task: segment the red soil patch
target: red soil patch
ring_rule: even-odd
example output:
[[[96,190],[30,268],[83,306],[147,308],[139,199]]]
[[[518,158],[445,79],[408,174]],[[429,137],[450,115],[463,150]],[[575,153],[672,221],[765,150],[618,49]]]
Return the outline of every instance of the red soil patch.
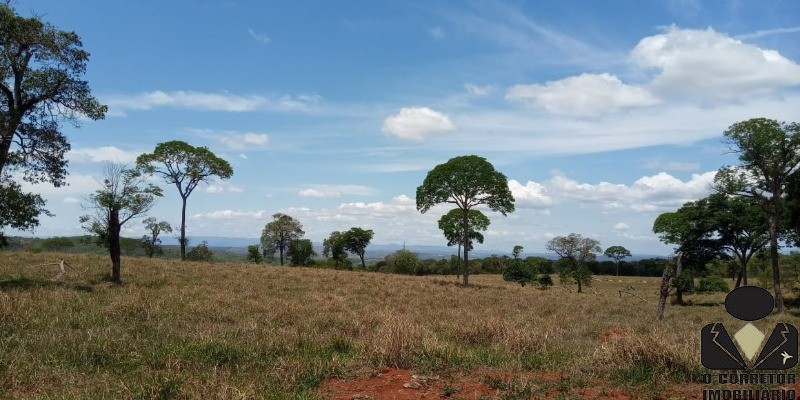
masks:
[[[473,372],[467,376],[456,376],[448,377],[416,375],[408,370],[383,368],[379,373],[373,376],[360,379],[346,380],[335,378],[327,379],[318,390],[318,394],[325,399],[346,400],[398,400],[443,399],[449,398],[474,400],[483,399],[500,399],[506,391],[491,387],[482,381],[489,377],[494,377],[503,382],[508,382],[515,378],[512,374],[494,371],[485,371]],[[619,388],[583,388],[569,388],[569,394],[578,396],[582,399],[607,400],[630,400],[634,399]],[[533,373],[528,376],[541,383],[537,389],[536,398],[548,398],[554,397],[563,392],[553,386],[565,376],[557,373]]]
[[[624,329],[620,327],[616,327],[611,330],[604,332],[600,337],[601,342],[607,342],[612,339],[627,336],[628,332]]]

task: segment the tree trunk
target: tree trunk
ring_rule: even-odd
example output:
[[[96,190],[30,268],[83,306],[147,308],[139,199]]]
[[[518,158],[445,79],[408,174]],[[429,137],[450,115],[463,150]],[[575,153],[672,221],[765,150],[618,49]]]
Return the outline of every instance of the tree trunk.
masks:
[[[182,206],[181,225],[180,248],[181,257],[181,261],[186,261],[186,237],[185,230],[186,208],[186,201],[187,201],[186,197],[182,197]]]
[[[1,132],[0,135],[0,176],[8,159],[8,154],[10,150],[10,147],[12,143],[13,135],[13,131],[9,134],[6,132]]]
[[[463,232],[462,233],[463,242],[464,260],[463,264],[464,268],[463,273],[463,283],[466,287],[468,284],[469,273],[468,264],[468,249],[469,231],[468,210],[463,210],[462,228]]]
[[[459,241],[458,245],[457,262],[457,266],[459,266],[461,265],[462,257],[462,245],[460,241]],[[456,269],[457,281],[460,277],[460,271],[457,267]]]
[[[283,266],[284,264],[284,246],[282,245],[280,246],[279,247],[279,251],[280,265]],[[338,265],[338,258],[337,260],[337,267]]]
[[[616,276],[619,276],[619,260],[615,260],[616,272]]]
[[[746,268],[742,267],[737,275],[737,279],[736,281],[735,288],[737,288],[741,286],[743,275],[745,269]]]
[[[779,215],[773,215],[770,221],[770,255],[772,264],[773,278],[773,282],[775,294],[775,307],[778,312],[783,313],[785,309],[780,283],[779,259],[778,248],[778,221]]]
[[[116,284],[121,284],[121,259],[120,236],[121,226],[119,220],[119,210],[111,210],[108,223],[108,236],[109,253],[112,265],[112,270],[111,281]]]
[[[579,277],[575,280],[577,281],[578,289],[578,293],[582,293],[582,286],[580,277]]]
[[[364,253],[360,253],[359,255],[361,260],[362,265],[362,269],[366,270],[365,260],[364,257]]]
[[[662,276],[662,281],[660,287],[660,295],[658,304],[657,309],[657,318],[662,321],[664,314],[666,305],[666,301],[668,297],[669,293],[670,281],[674,275],[671,267],[667,265]],[[682,269],[682,252],[678,256],[676,270]]]

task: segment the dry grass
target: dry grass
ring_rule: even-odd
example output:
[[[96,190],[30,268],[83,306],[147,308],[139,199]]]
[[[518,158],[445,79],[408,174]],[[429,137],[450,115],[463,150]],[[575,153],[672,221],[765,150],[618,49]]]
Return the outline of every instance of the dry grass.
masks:
[[[123,286],[117,287],[101,282],[109,265],[103,256],[69,255],[68,263],[89,272],[55,283],[47,280],[55,274],[54,267],[30,268],[59,259],[59,255],[0,252],[0,398],[312,398],[319,383],[328,376],[348,376],[383,365],[413,369],[422,373],[487,367],[508,371],[562,371],[588,380],[625,378],[633,365],[653,375],[645,384],[691,379],[699,373],[699,330],[707,323],[718,320],[734,326],[742,325],[724,312],[721,295],[688,297],[701,305],[690,307],[669,307],[664,322],[654,320],[658,278],[599,277],[586,293],[579,294],[556,288],[545,291],[506,283],[498,276],[474,276],[471,288],[457,285],[453,277],[414,277],[358,272],[236,264],[201,264],[141,259],[123,259]],[[603,344],[599,335],[616,327],[624,328],[630,335]],[[617,294],[627,286],[634,286],[635,297]],[[767,327],[779,317],[770,317],[759,326]],[[787,313],[782,319],[796,322],[797,317]]]

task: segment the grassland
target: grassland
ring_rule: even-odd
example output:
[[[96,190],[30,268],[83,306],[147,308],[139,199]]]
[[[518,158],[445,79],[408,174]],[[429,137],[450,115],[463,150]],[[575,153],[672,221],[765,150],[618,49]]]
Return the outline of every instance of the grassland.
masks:
[[[384,366],[407,368],[422,373],[492,369],[523,375],[527,371],[555,371],[567,374],[575,385],[590,385],[602,381],[633,388],[652,397],[664,386],[699,379],[699,331],[706,323],[718,320],[737,327],[743,324],[728,316],[721,305],[722,295],[689,295],[694,307],[668,307],[664,321],[654,320],[658,278],[598,277],[583,295],[559,288],[540,290],[504,282],[499,276],[474,276],[470,288],[457,285],[454,277],[419,277],[360,272],[239,264],[203,264],[133,258],[123,258],[123,286],[112,286],[103,281],[109,266],[105,256],[69,254],[67,260],[74,268],[62,282],[50,282],[56,267],[35,267],[61,258],[52,253],[0,252],[0,398],[271,398],[276,399],[317,398],[316,389],[327,376],[354,377]],[[778,319],[797,323],[798,315],[790,313],[761,320],[759,327],[770,328]],[[617,327],[629,334],[603,343],[599,336]],[[626,287],[631,294],[619,294]]]

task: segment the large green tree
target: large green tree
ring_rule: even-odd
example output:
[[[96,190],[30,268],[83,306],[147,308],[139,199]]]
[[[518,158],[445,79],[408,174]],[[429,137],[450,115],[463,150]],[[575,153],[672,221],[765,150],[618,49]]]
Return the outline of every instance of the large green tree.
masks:
[[[338,231],[334,231],[329,236],[329,237],[323,240],[323,256],[333,259],[335,268],[339,267],[340,263],[347,259],[347,238],[345,233]]]
[[[290,242],[287,253],[291,266],[308,266],[313,265],[314,261],[313,258],[316,254],[313,249],[313,245],[310,239],[295,239]]]
[[[141,155],[136,159],[137,168],[147,174],[161,176],[166,183],[174,185],[177,189],[182,200],[180,236],[180,244],[181,260],[186,260],[186,207],[187,199],[201,182],[208,182],[215,177],[222,179],[229,179],[233,173],[233,169],[227,161],[218,157],[206,147],[194,147],[183,141],[168,141],[157,145],[153,152]]]
[[[360,259],[362,264],[362,268],[366,270],[365,259],[365,252],[366,248],[370,243],[373,237],[374,233],[372,230],[367,230],[358,227],[354,227],[344,233],[344,246],[347,251],[357,255]]]
[[[732,196],[722,193],[714,193],[707,198],[708,207],[712,218],[716,236],[723,248],[733,254],[739,263],[740,267],[735,287],[748,284],[747,266],[751,258],[769,243],[769,220],[761,207],[751,198],[739,196]]]
[[[143,215],[149,211],[155,203],[157,197],[162,195],[160,188],[151,184],[146,183],[144,178],[135,171],[113,164],[105,169],[103,187],[88,197],[89,203],[86,207],[95,211],[94,215],[84,215],[80,219],[85,229],[96,236],[97,243],[108,248],[112,266],[111,281],[117,284],[121,284],[121,257],[120,234],[122,226],[132,219]]]
[[[785,215],[784,196],[792,174],[796,172],[800,164],[800,123],[784,123],[764,118],[756,118],[733,124],[724,132],[725,140],[732,152],[738,155],[740,165],[720,169],[715,178],[716,189],[720,192],[752,198],[760,205],[767,216],[769,223],[770,256],[772,265],[775,306],[779,312],[786,311],[780,281],[779,258],[778,249],[782,223]]]
[[[261,237],[261,242],[265,255],[272,256],[277,252],[279,253],[280,266],[284,264],[284,256],[292,240],[296,240],[302,238],[305,233],[302,229],[302,224],[291,216],[281,213],[277,213],[272,216],[273,220],[265,225]]]
[[[608,257],[613,259],[615,263],[616,276],[619,276],[619,263],[623,258],[630,257],[631,255],[630,251],[624,247],[616,245],[617,246],[611,246],[605,250],[603,254]]]
[[[438,165],[429,171],[421,186],[416,189],[416,206],[421,213],[425,213],[437,204],[444,203],[454,204],[461,212],[461,242],[464,250],[463,271],[463,279],[464,285],[468,285],[469,242],[470,228],[470,210],[478,206],[484,206],[503,215],[514,211],[514,198],[508,186],[508,181],[505,175],[497,171],[485,158],[473,155],[453,157],[445,163]]]
[[[22,192],[20,185],[11,179],[11,172],[20,171],[23,180],[33,183],[48,182],[57,187],[65,185],[67,161],[65,156],[71,146],[60,128],[64,122],[77,126],[81,118],[102,119],[108,109],[92,96],[87,82],[81,79],[86,71],[89,53],[82,49],[82,43],[77,33],[60,30],[36,17],[29,18],[18,15],[8,1],[0,4],[0,203],[3,209],[0,213],[0,229],[6,226],[18,229],[30,229],[38,225],[37,215],[45,212],[42,196]]]
[[[588,268],[587,263],[596,259],[596,255],[602,251],[597,240],[583,237],[579,234],[572,233],[567,236],[557,236],[548,241],[546,246],[547,250],[555,252],[561,259],[561,267],[559,272],[563,282],[571,281],[577,284],[579,293],[581,293],[583,285],[588,286],[591,284],[591,273]]]

